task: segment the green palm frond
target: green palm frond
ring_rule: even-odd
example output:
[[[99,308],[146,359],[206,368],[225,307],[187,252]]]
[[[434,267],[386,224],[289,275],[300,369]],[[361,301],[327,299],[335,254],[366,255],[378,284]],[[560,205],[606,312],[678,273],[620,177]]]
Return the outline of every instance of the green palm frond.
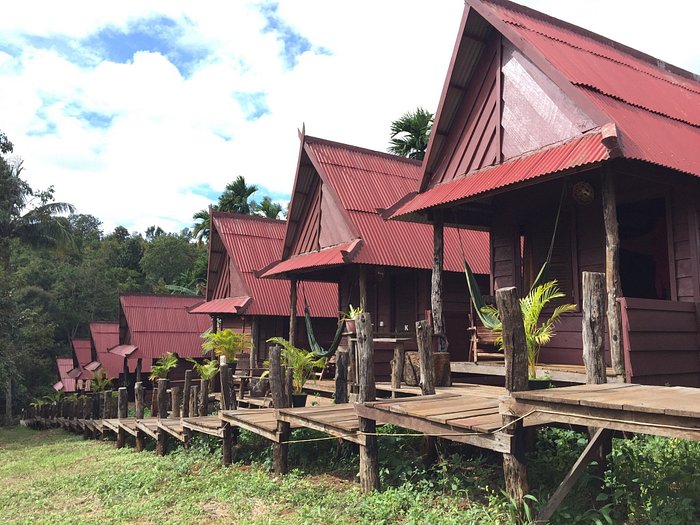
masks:
[[[173,352],[168,352],[166,355],[156,361],[152,366],[151,372],[149,379],[153,380],[160,379],[166,379],[170,371],[176,367],[178,363],[178,358]]]
[[[251,347],[251,340],[248,334],[236,332],[230,329],[226,329],[216,332],[209,330],[203,333],[201,337],[206,340],[202,344],[203,353],[212,352],[217,356],[225,356],[228,363],[233,363],[237,361],[236,355],[250,351]]]
[[[282,365],[292,369],[293,383],[293,391],[296,393],[301,393],[304,385],[311,376],[315,369],[321,369],[325,367],[327,361],[325,357],[314,359],[314,355],[310,351],[294,346],[286,339],[279,337],[271,337],[267,342],[282,346],[281,359]]]
[[[193,368],[197,373],[201,379],[206,380],[210,380],[214,378],[219,371],[219,365],[216,359],[205,360],[201,363],[200,363],[193,359],[189,358],[186,360],[193,364]]]

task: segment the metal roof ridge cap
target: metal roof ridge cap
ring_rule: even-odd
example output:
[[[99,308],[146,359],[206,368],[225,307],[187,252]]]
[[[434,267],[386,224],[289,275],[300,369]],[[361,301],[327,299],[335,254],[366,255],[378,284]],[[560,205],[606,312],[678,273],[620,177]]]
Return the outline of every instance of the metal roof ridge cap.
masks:
[[[308,135],[305,136],[307,142],[326,145],[333,147],[355,151],[361,153],[382,157],[388,160],[394,160],[417,167],[422,166],[422,160],[412,159],[393,154],[388,152],[384,152],[363,147],[322,138]]]

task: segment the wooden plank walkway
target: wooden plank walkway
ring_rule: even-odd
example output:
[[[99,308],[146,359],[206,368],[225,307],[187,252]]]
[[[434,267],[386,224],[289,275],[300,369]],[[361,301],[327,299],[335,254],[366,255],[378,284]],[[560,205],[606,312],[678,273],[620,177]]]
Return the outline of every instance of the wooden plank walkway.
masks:
[[[502,400],[501,412],[524,418],[523,424],[527,426],[557,423],[564,423],[694,440],[700,440],[700,389],[684,387],[671,387],[629,384],[591,384],[542,390],[513,393],[511,398]]]
[[[136,422],[136,426],[138,430],[142,431],[145,435],[150,437],[153,439],[157,439],[159,430],[158,429],[157,418],[153,417],[148,417],[150,418],[138,419]]]
[[[280,440],[277,430],[277,419],[276,410],[272,408],[254,409],[248,409],[242,408],[237,410],[225,410],[219,412],[219,417],[223,423],[227,423],[231,425],[254,433],[274,442],[279,442]]]
[[[359,433],[359,423],[357,413],[353,404],[331,404],[326,406],[287,408],[278,410],[276,418],[289,423],[294,427],[303,427],[312,429],[361,445],[365,444],[364,436]]]
[[[539,363],[537,366],[537,377],[547,377],[555,381],[571,383],[586,383],[586,375],[584,365],[552,364]],[[505,364],[503,359],[495,360],[483,361],[476,363],[469,361],[454,361],[450,363],[450,368],[453,373],[462,373],[480,375],[498,376],[503,377],[505,374]],[[624,382],[624,377],[616,375],[611,367],[606,369],[607,381],[610,383],[620,383]]]
[[[209,435],[220,438],[223,438],[223,421],[217,416],[201,416],[199,417],[182,418],[181,423],[183,429],[188,429],[192,431]],[[173,422],[177,420],[169,420]]]
[[[117,433],[119,429],[119,419],[113,418],[115,419],[104,419],[102,420],[103,424],[103,432],[107,430]]]
[[[459,390],[430,396],[420,396],[377,401],[369,403],[354,405],[358,415],[375,421],[379,424],[393,424],[428,435],[439,436],[450,440],[500,452],[512,452],[512,437],[500,431],[503,419],[499,411],[500,402],[505,396],[505,390],[499,387],[479,385],[464,385]]]
[[[119,428],[123,429],[129,434],[133,436],[137,436],[137,428],[136,424],[137,420],[136,418],[124,418],[119,420]]]

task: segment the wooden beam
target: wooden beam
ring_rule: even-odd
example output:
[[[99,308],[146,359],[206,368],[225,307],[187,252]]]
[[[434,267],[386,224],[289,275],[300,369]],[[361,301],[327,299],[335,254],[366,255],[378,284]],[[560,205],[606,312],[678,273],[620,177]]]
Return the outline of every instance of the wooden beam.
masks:
[[[502,322],[502,334],[505,358],[505,387],[508,393],[515,392],[528,389],[528,378],[527,349],[522,314],[515,286],[496,290],[496,301]],[[528,492],[527,469],[526,471],[524,435],[521,422],[516,422],[517,418],[508,414],[503,414],[503,425],[511,425],[504,429],[505,434],[513,435],[513,453],[503,453],[503,468],[507,493],[521,509],[524,501],[524,497]]]
[[[582,324],[583,358],[586,370],[587,383],[598,384],[607,383],[606,368],[604,357],[605,315],[605,309],[606,281],[605,274],[594,272],[583,272],[582,278],[583,296],[582,309],[583,315]]]
[[[436,210],[433,215],[433,261],[431,285],[431,305],[432,311],[433,333],[438,337],[438,352],[447,352],[448,344],[445,333],[445,327],[443,311],[443,277],[444,255],[444,215],[442,210]]]
[[[180,386],[172,386],[171,389],[171,412],[169,416],[171,418],[175,418],[180,419],[181,415],[182,391]]]
[[[281,349],[279,345],[273,345],[269,350],[270,373],[269,374],[270,386],[274,405],[276,409],[287,408],[291,404],[286,391],[286,373],[281,364]],[[273,443],[273,468],[275,475],[282,475],[288,473],[288,443],[290,432],[290,427],[289,423],[282,421],[278,421],[277,426],[277,434],[280,440]]]
[[[397,390],[401,388],[401,384],[403,377],[403,373],[405,353],[404,342],[402,341],[395,342],[393,358],[391,362],[391,388]]]
[[[158,415],[159,418],[163,419],[167,418],[168,412],[168,400],[167,395],[168,383],[168,379],[158,379],[158,393],[157,397]],[[166,432],[160,431],[157,434],[156,456],[165,456],[167,449],[167,441],[168,437]]]
[[[359,308],[363,311],[367,312],[367,282],[366,269],[365,265],[359,265],[358,279],[359,293]]]
[[[416,332],[419,358],[420,368],[420,386],[422,395],[435,395],[434,365],[432,351],[432,331],[426,320],[416,321]]]
[[[376,389],[374,373],[374,356],[373,333],[370,313],[364,313],[355,317],[357,336],[358,370],[358,380],[359,384],[358,403],[374,401],[376,397]],[[360,446],[359,454],[360,458],[360,483],[362,492],[366,493],[379,489],[380,485],[379,475],[378,446],[375,420],[359,417],[359,431],[364,438],[364,444]]]
[[[335,386],[334,400],[336,404],[341,404],[348,403],[348,350],[338,350],[336,353],[336,363]]]
[[[615,187],[613,179],[613,173],[609,167],[602,175],[602,189],[603,213],[606,241],[606,249],[605,264],[607,299],[607,318],[612,366],[615,373],[621,375],[625,374],[622,338],[622,329],[621,306],[617,299],[622,296],[619,264],[620,250]]]
[[[200,417],[204,417],[208,415],[209,403],[209,380],[201,379],[200,385],[198,413]]]
[[[290,278],[290,307],[289,330],[289,337],[288,339],[291,345],[294,345],[295,341],[296,328],[297,316],[297,278]]]
[[[193,372],[191,369],[185,371],[184,377],[183,392],[182,417],[190,417],[190,397],[191,393],[192,377]]]
[[[586,466],[596,457],[596,452],[602,442],[606,439],[610,439],[611,431],[603,428],[598,428],[595,433],[584,450],[562,482],[551,497],[536,519],[536,524],[544,524],[548,523],[551,517],[578,480],[585,470]]]

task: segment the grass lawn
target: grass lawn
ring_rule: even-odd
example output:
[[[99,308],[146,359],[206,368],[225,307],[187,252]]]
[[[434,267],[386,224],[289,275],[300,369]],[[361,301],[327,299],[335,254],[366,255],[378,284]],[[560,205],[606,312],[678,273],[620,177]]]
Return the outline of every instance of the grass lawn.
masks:
[[[118,451],[112,442],[87,441],[61,430],[36,431],[20,427],[0,430],[0,523],[16,524],[211,523],[262,524],[515,524],[510,503],[501,491],[502,477],[499,455],[482,455],[482,451],[443,442],[439,464],[427,471],[421,464],[421,437],[382,437],[379,441],[383,491],[362,496],[354,479],[357,468],[357,452],[350,446],[337,447],[335,441],[321,441],[290,446],[290,463],[299,469],[277,480],[270,473],[270,443],[243,432],[234,467],[222,467],[216,440],[196,437],[190,450],[176,448],[164,458],[147,451],[138,454],[130,445]],[[700,524],[700,443],[651,437],[616,440],[604,480],[596,479],[591,472],[584,476],[554,518],[554,524]],[[528,464],[533,512],[542,505],[585,445],[586,437],[571,431],[550,429],[541,432]],[[294,438],[319,436],[300,429]]]

